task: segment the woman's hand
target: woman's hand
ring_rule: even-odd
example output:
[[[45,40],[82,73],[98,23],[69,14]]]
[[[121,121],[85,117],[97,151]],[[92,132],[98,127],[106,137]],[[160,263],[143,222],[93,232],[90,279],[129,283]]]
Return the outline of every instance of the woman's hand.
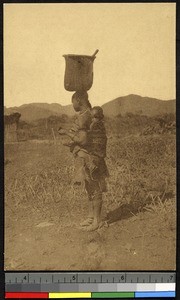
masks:
[[[62,129],[61,126],[58,130],[58,133],[61,135],[66,135],[67,133],[65,129]]]

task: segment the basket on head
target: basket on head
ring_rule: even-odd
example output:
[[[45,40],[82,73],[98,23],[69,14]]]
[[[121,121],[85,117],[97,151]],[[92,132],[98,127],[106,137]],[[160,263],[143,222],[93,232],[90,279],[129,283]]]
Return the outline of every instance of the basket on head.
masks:
[[[87,91],[88,90],[92,87],[93,81],[93,64],[95,57],[95,55],[91,56],[83,55],[76,55],[71,54],[62,56],[65,58],[66,64],[64,80],[64,86],[67,91],[79,91],[83,90]]]

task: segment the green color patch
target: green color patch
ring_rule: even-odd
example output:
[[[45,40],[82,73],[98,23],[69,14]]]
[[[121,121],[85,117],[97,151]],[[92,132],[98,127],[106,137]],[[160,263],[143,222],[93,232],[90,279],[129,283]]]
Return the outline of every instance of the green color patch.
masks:
[[[135,293],[133,292],[93,292],[91,298],[135,298]]]

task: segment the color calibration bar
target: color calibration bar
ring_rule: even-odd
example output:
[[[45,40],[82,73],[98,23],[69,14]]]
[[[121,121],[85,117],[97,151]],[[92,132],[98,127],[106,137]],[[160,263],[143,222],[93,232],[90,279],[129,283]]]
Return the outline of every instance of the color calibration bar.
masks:
[[[5,296],[6,299],[13,299],[22,298],[27,299],[31,298],[38,299],[49,299],[47,298],[53,299],[57,298],[55,299],[76,298],[80,299],[83,298],[101,298],[103,299],[110,298],[158,298],[164,297],[171,298],[175,298],[175,291],[171,291],[167,292],[163,292],[114,292],[98,292],[93,293],[89,292],[83,293],[44,293],[15,293],[6,293]]]
[[[7,272],[5,275],[5,292],[6,290],[5,298],[8,299],[22,298],[27,299],[32,298],[36,299],[41,298],[41,299],[54,298],[60,299],[71,298],[116,298],[120,299],[121,298],[175,298],[176,290],[176,274],[172,272],[162,273],[123,273],[119,272],[115,273],[59,273],[41,273],[37,272],[27,273],[12,273]]]

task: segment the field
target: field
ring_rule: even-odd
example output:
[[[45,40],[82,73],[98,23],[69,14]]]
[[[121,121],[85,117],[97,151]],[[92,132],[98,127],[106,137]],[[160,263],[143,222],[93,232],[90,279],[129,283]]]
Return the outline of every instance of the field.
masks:
[[[103,210],[102,215],[105,222],[103,227],[94,232],[84,232],[79,227],[79,223],[87,216],[87,196],[81,187],[74,188],[71,184],[73,173],[73,157],[61,144],[60,140],[35,140],[5,144],[5,270],[12,270],[158,270],[175,270],[176,264],[176,156],[175,134],[164,134],[143,135],[135,134],[123,136],[109,135],[106,161],[111,175],[108,181],[108,192],[104,195]]]

